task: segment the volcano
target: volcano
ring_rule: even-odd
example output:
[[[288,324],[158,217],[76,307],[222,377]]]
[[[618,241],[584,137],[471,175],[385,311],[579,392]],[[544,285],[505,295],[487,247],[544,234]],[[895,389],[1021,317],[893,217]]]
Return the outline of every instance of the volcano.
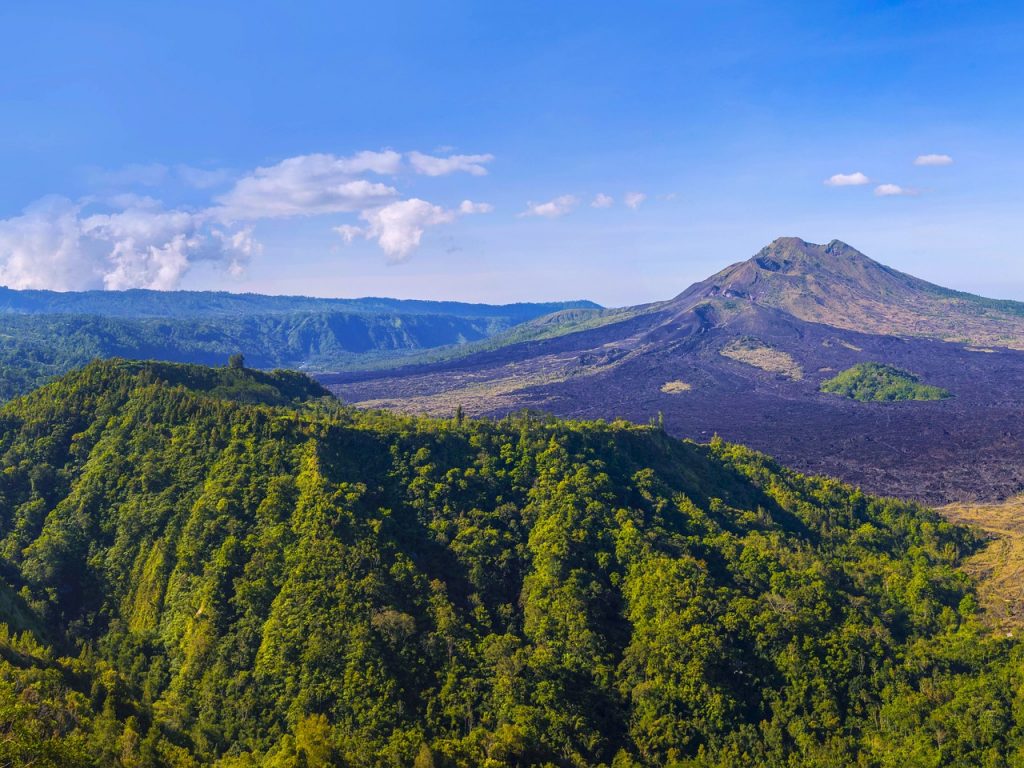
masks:
[[[1024,303],[992,300],[944,288],[880,264],[840,240],[818,245],[789,237],[777,239],[750,258],[730,266],[667,301],[623,309],[589,311],[577,317],[535,321],[525,330],[457,357],[393,370],[320,376],[322,382],[342,398],[361,407],[385,407],[443,415],[462,407],[468,414],[494,416],[533,408],[565,417],[659,421],[673,435],[706,442],[715,435],[760,449],[803,471],[835,476],[875,492],[937,503],[1006,497],[1024,490]],[[821,391],[824,381],[874,362],[951,395],[937,400],[864,401]]]

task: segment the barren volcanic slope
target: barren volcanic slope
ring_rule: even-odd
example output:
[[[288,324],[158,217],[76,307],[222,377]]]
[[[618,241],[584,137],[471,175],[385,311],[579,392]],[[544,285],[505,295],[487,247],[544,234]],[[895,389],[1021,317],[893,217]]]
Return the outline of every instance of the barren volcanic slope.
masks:
[[[447,362],[390,371],[323,376],[322,382],[350,403],[440,414],[451,413],[459,404],[470,414],[498,415],[531,407],[560,415],[648,420],[663,414],[666,429],[677,435],[707,441],[714,433],[768,452],[800,470],[835,475],[876,492],[939,502],[1007,497],[1024,486],[1024,304],[986,299],[945,289],[883,266],[840,241],[819,245],[784,237],[667,302],[608,312],[576,332],[514,343]],[[953,397],[925,402],[862,402],[819,391],[821,383],[858,363],[888,364],[916,375],[922,383],[947,389]]]

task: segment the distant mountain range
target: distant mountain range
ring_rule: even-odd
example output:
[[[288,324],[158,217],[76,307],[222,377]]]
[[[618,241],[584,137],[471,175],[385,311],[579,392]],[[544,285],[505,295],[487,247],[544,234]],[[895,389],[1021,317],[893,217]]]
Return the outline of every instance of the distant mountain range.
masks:
[[[761,449],[800,469],[836,475],[877,492],[937,501],[1011,495],[1024,486],[1024,303],[991,300],[943,288],[879,264],[845,243],[811,244],[797,238],[780,238],[747,260],[730,266],[668,301],[624,309],[591,311],[548,327],[535,322],[459,350],[457,357],[382,372],[342,373],[320,379],[348,402],[438,414],[451,413],[459,404],[470,414],[499,415],[526,407],[566,416],[662,420],[675,435],[707,440],[714,434]],[[875,398],[915,398],[914,392],[945,392],[952,396],[923,401],[863,402]],[[901,380],[862,386],[856,378],[880,372]],[[860,394],[854,399],[820,389],[841,372],[844,386],[825,389]]]
[[[189,318],[227,315],[232,317],[311,313],[319,314],[424,315],[479,319],[490,318],[512,325],[567,308],[600,309],[599,305],[589,301],[541,302],[498,305],[449,301],[410,300],[379,297],[349,298],[331,298],[206,291],[163,291],[143,289],[104,291],[63,292],[43,290],[17,290],[0,286],[0,313],[45,314],[78,314],[130,318]]]
[[[252,367],[340,370],[359,359],[361,367],[387,364],[404,355],[438,347],[454,348],[499,334],[531,320],[564,312],[597,312],[598,305],[584,301],[496,305],[400,300],[384,298],[331,299],[208,292],[165,292],[144,290],[78,292],[20,291],[0,287],[0,400],[25,392],[54,376],[96,358],[121,357],[222,365],[230,354],[241,352]]]

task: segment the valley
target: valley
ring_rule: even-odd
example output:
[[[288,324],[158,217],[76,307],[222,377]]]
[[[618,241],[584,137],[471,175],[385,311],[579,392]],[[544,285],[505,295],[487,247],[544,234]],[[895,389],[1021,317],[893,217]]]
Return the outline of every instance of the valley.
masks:
[[[493,305],[372,298],[360,299],[333,299],[210,292],[132,290],[73,292],[0,290],[0,401],[24,393],[54,377],[98,358],[119,357],[219,365],[233,353],[242,353],[253,367],[338,370],[354,365],[387,367],[409,355],[440,347],[452,349],[499,334],[538,318],[596,311],[597,305],[587,301],[503,305]]]

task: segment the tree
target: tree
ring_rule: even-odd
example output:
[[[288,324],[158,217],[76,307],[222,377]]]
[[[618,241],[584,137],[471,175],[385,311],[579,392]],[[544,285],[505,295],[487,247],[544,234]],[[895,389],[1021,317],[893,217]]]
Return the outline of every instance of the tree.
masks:
[[[244,355],[240,353],[235,353],[229,356],[228,366],[233,369],[243,369],[245,366],[245,362]]]

